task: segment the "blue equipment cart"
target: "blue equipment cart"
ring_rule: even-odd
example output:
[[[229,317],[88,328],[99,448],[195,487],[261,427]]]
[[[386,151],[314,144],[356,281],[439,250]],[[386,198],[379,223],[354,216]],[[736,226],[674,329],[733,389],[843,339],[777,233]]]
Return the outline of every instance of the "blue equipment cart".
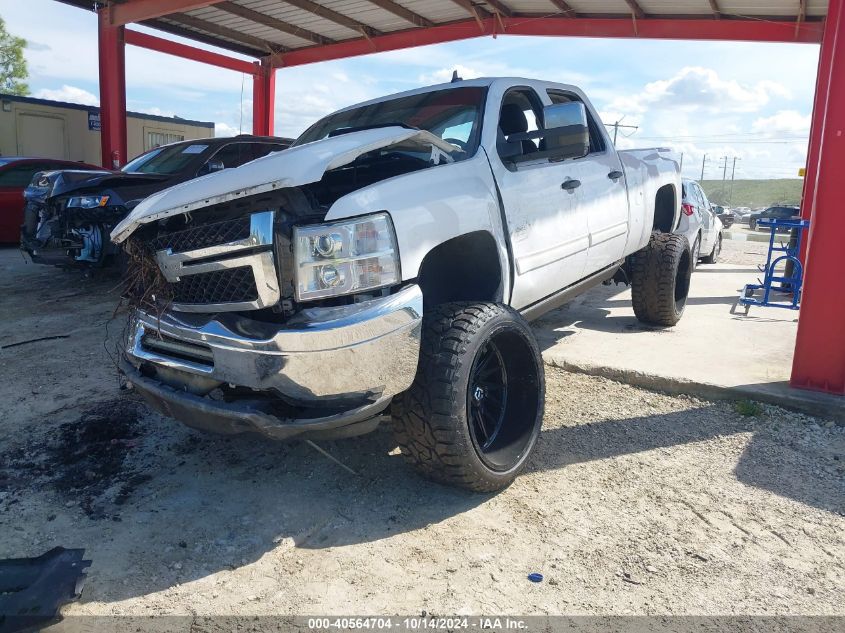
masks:
[[[797,219],[760,218],[757,222],[758,226],[768,227],[771,232],[766,267],[759,269],[765,274],[762,283],[745,285],[738,300],[731,308],[731,314],[735,314],[739,306],[745,306],[744,314],[747,315],[752,305],[784,308],[797,310],[799,306],[803,275],[803,267],[798,257],[804,232],[811,222],[807,220]],[[792,234],[788,243],[776,245],[775,241],[779,230],[787,229]],[[762,296],[755,297],[758,291],[762,291]],[[778,274],[777,267],[782,267],[782,272]],[[773,293],[777,293],[780,297],[774,298]]]

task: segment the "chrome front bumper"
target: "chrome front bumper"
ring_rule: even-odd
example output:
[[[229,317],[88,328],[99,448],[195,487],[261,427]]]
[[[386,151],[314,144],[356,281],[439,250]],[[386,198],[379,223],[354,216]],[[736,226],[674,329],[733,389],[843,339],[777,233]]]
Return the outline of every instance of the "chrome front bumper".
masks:
[[[222,384],[248,388],[265,398],[270,393],[286,406],[284,414],[268,413],[283,426],[294,424],[301,429],[328,416],[336,426],[344,426],[344,412],[350,413],[352,422],[360,421],[362,414],[378,415],[395,395],[409,388],[417,370],[422,314],[422,292],[414,284],[390,296],[348,306],[306,309],[282,325],[248,319],[239,314],[223,313],[212,315],[168,312],[159,317],[142,312],[136,313],[128,341],[124,371],[144,396],[159,409],[189,424],[186,408],[201,416],[203,407],[214,406],[217,415],[225,419],[225,403],[204,396]],[[233,419],[243,413],[241,405],[232,409]],[[270,411],[265,400],[255,410]],[[167,408],[160,403],[163,396],[173,405]]]

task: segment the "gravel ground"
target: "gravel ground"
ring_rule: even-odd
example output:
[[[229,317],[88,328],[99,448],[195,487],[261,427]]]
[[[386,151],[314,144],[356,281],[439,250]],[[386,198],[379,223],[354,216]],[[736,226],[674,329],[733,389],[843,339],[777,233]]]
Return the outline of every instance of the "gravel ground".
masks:
[[[766,261],[766,256],[768,249],[768,243],[724,239],[719,262],[743,265],[764,265]]]
[[[81,280],[78,275],[23,263],[13,250],[0,250],[1,346],[41,336],[69,336],[0,350],[0,393],[6,414],[0,420],[0,556],[32,556],[58,545],[85,548],[93,561],[82,601],[65,607],[64,614],[202,615],[400,613],[633,614],[845,614],[845,427],[771,407],[670,396],[547,367],[548,390],[543,435],[527,471],[508,490],[495,495],[471,495],[422,481],[404,465],[386,429],[361,438],[321,444],[330,453],[359,474],[352,476],[305,444],[278,444],[251,437],[224,438],[199,434],[149,411],[130,391],[120,391],[108,353],[120,329],[119,319],[108,324],[115,306],[114,280]],[[726,242],[725,259],[750,258],[755,244]],[[543,572],[545,581],[534,585],[525,578],[532,572]]]

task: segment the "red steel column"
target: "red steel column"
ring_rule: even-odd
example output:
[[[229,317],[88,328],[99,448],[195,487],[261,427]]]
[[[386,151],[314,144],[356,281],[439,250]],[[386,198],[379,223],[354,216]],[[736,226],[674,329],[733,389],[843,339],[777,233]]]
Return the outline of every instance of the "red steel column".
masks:
[[[827,83],[827,97],[822,117],[814,123],[814,128],[821,127],[811,225],[809,231],[810,245],[807,253],[803,291],[791,382],[794,387],[845,395],[845,278],[842,274],[842,255],[841,240],[845,232],[845,214],[842,210],[841,189],[842,173],[845,168],[845,13],[844,0],[830,0],[822,44],[822,56],[829,55],[829,67],[826,78],[820,76],[819,84]]]
[[[822,45],[820,49],[814,100],[809,141],[805,176],[801,201],[801,217],[805,219],[812,219],[821,138],[830,74],[830,66],[833,47]],[[806,262],[806,256],[809,240],[804,238],[801,247],[800,258],[802,262]]]
[[[108,168],[117,168],[127,163],[126,98],[125,69],[125,43],[123,26],[114,27],[110,22],[108,9],[101,9],[98,13],[99,77],[102,165]]]
[[[268,60],[262,60],[261,64],[256,64],[257,70],[253,77],[253,134],[268,136],[274,134],[275,86],[275,70]]]

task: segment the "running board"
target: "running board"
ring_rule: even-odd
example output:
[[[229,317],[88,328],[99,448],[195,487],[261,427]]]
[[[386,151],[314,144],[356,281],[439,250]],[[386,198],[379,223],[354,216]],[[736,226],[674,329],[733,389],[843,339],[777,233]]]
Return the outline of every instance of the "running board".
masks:
[[[582,293],[612,278],[625,261],[621,260],[612,265],[561,290],[556,293],[545,298],[520,310],[523,317],[528,321],[532,321],[555,309],[560,307]]]

